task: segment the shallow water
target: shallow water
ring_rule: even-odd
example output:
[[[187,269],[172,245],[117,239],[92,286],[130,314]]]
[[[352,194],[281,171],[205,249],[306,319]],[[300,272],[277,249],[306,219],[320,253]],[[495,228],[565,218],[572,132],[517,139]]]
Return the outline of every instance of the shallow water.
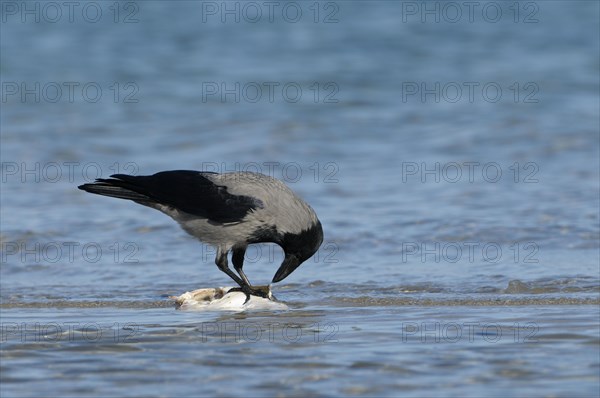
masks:
[[[465,9],[459,22],[448,22],[449,14],[421,17],[423,2],[319,2],[317,24],[314,3],[291,2],[304,11],[297,24],[275,16],[275,21],[220,20],[219,2],[150,2],[122,3],[116,23],[112,3],[89,2],[104,12],[96,24],[82,18],[34,21],[3,7],[1,72],[3,93],[0,122],[2,141],[0,308],[1,396],[474,396],[598,396],[600,385],[600,233],[598,3],[592,2],[485,3],[503,10],[498,23],[476,12],[471,22]],[[162,214],[131,203],[90,195],[76,189],[78,184],[119,172],[145,174],[167,169],[258,170],[284,180],[315,208],[323,224],[326,238],[320,252],[284,281],[273,286],[273,293],[291,309],[277,312],[209,313],[178,311],[170,297],[198,288],[230,285],[230,281],[214,266],[214,249],[198,243]],[[283,256],[276,246],[264,245],[248,250],[245,269],[253,283],[269,282]],[[87,94],[75,89],[72,102],[65,83],[92,86]],[[502,89],[501,99],[478,89]],[[62,98],[52,101],[56,84],[63,88]],[[301,98],[279,88],[301,88]],[[103,93],[97,102],[91,100],[95,87]],[[254,102],[256,85],[264,95]],[[128,15],[138,22],[123,23]]]

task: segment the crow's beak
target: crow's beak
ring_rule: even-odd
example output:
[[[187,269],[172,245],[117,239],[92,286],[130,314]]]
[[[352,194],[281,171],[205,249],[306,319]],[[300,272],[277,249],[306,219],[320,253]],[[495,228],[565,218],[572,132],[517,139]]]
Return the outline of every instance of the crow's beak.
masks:
[[[284,279],[296,269],[300,265],[300,261],[298,259],[295,255],[288,255],[286,254],[285,258],[272,280],[272,284],[278,282]]]

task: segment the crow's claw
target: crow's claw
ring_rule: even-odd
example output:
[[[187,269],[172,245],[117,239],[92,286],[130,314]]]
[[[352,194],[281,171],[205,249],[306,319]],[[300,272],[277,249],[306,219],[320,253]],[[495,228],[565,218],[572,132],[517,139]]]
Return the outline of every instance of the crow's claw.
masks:
[[[244,303],[242,304],[246,304],[249,300],[251,295],[252,295],[264,298],[269,298],[268,293],[260,289],[257,289],[251,286],[244,286],[240,287],[235,287],[230,289],[227,293],[234,292],[242,292],[246,295],[246,299]]]

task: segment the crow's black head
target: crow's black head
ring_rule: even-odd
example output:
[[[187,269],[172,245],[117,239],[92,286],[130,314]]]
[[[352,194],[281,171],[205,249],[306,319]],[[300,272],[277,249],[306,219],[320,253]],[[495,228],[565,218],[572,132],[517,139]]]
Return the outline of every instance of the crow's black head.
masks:
[[[297,267],[316,253],[320,246],[323,240],[323,233],[321,223],[317,220],[309,229],[304,230],[297,234],[285,233],[282,237],[279,243],[283,249],[285,254],[284,260],[273,278],[272,283],[278,282],[284,279],[294,271]]]

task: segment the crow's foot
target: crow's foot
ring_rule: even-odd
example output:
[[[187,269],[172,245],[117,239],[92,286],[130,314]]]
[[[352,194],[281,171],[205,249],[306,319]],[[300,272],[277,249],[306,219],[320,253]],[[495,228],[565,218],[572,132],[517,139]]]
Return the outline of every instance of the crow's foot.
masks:
[[[268,291],[267,291],[249,286],[245,285],[247,286],[235,287],[230,289],[227,293],[234,292],[242,292],[246,295],[246,299],[244,303],[245,305],[249,300],[251,295],[269,299]]]

